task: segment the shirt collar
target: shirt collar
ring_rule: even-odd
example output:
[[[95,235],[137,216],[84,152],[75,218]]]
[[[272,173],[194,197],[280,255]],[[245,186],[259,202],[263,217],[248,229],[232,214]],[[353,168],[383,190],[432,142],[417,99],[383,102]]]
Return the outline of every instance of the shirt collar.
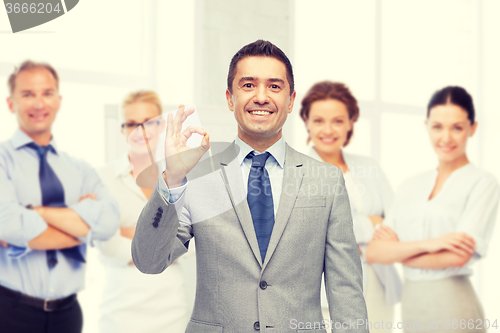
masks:
[[[31,138],[24,132],[20,129],[18,127],[15,132],[11,139],[14,149],[18,149],[23,147],[32,142],[34,142],[32,138]],[[52,148],[51,151],[57,155],[57,145],[52,135],[51,140],[49,144],[50,144]]]
[[[282,136],[278,141],[266,150],[268,152],[274,157],[280,167],[284,168],[286,148],[284,140]],[[238,137],[236,137],[235,144],[239,147],[240,153],[239,151],[238,160],[240,166],[246,157],[250,152],[255,150],[247,144]]]
[[[116,161],[115,168],[115,177],[117,178],[121,176],[125,176],[129,174],[132,170],[132,166],[131,164],[127,153],[125,153]]]

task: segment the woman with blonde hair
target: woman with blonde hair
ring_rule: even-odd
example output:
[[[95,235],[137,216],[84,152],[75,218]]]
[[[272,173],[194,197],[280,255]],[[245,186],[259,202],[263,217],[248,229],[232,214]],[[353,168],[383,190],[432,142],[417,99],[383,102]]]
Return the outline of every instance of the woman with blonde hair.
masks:
[[[154,174],[154,180],[158,179],[159,171],[154,165],[148,168],[162,132],[165,128],[165,122],[162,118],[162,106],[157,94],[152,91],[138,91],[128,95],[122,106],[123,122],[121,132],[128,144],[128,152],[112,163],[100,170],[101,176],[120,206],[121,217],[119,232],[109,240],[98,244],[102,261],[106,267],[106,282],[102,302],[100,306],[99,331],[104,333],[155,332],[183,333],[187,325],[188,315],[183,285],[182,269],[175,263],[162,273],[157,275],[147,275],[140,272],[134,265],[131,255],[131,243],[139,215],[152,193],[153,188],[142,188],[137,185],[135,179],[140,172],[146,169]]]
[[[500,195],[500,188],[494,176],[470,163],[466,153],[466,145],[477,129],[477,125],[472,97],[464,88],[451,86],[438,90],[432,97],[427,108],[426,128],[438,160],[437,168],[410,178],[403,183],[398,190],[393,208],[382,227],[377,229],[367,249],[368,262],[387,264],[398,262],[403,264],[405,277],[402,296],[402,315],[404,323],[421,323],[404,329],[408,333],[427,331],[436,332],[485,332],[494,321],[485,320],[481,305],[469,280],[474,262],[485,256],[495,223]]]
[[[355,236],[357,241],[363,268],[363,280],[365,299],[367,306],[370,329],[379,332],[392,332],[382,323],[393,322],[393,305],[399,301],[400,295],[400,282],[398,274],[393,266],[369,265],[364,258],[366,247],[371,239],[376,226],[382,223],[393,201],[393,192],[389,183],[376,161],[368,157],[346,153],[343,149],[351,140],[354,130],[354,124],[359,116],[359,109],[357,101],[348,88],[342,83],[327,81],[317,83],[311,87],[303,99],[300,114],[304,121],[309,134],[308,142],[312,141],[313,145],[310,150],[308,155],[322,161],[327,162],[339,167],[343,171],[350,202]],[[327,307],[324,291],[321,296],[323,309]]]

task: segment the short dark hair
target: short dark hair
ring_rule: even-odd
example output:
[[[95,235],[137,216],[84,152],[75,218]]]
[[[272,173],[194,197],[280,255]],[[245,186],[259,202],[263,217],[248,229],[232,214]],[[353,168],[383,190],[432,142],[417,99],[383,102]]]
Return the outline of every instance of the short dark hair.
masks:
[[[315,84],[311,87],[302,100],[301,104],[300,115],[305,123],[309,118],[310,110],[313,103],[319,101],[332,99],[343,103],[346,107],[348,112],[349,120],[353,121],[353,123],[357,121],[359,117],[359,108],[357,100],[353,95],[350,90],[345,84],[339,82],[323,81]],[[347,134],[346,142],[344,143],[344,147],[348,145],[353,134],[354,125]],[[311,141],[309,137],[307,142]]]
[[[8,86],[11,97],[15,89],[15,80],[21,72],[26,71],[37,69],[47,69],[55,79],[57,89],[59,89],[59,77],[57,72],[50,64],[46,63],[35,62],[30,60],[25,60],[19,67],[15,67],[13,73],[9,76],[8,81]]]
[[[448,86],[435,92],[431,98],[428,104],[427,109],[427,119],[430,114],[430,110],[434,107],[440,105],[452,104],[460,107],[467,112],[468,118],[471,124],[474,124],[475,118],[475,110],[472,97],[465,89],[459,86]]]
[[[242,59],[251,56],[262,56],[275,58],[285,64],[287,80],[290,86],[290,96],[294,90],[294,81],[292,65],[290,61],[283,51],[280,48],[268,41],[258,40],[254,42],[244,46],[234,55],[230,62],[227,80],[227,88],[232,95],[232,86],[236,73],[236,67],[238,62]]]

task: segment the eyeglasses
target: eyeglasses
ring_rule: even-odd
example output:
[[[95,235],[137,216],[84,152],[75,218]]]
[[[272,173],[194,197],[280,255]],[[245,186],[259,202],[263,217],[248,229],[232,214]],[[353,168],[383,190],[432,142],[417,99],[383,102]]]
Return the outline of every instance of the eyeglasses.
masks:
[[[147,128],[150,128],[154,126],[158,126],[160,123],[159,119],[155,121],[151,120],[143,123],[137,123],[131,122],[133,123],[125,123],[121,124],[122,129],[126,128],[129,130],[134,129],[139,126],[143,126]]]

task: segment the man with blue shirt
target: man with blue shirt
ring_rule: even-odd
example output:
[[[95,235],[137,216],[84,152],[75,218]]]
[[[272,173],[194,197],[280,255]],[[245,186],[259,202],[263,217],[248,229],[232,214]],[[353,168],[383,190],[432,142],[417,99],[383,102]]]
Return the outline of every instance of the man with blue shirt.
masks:
[[[84,280],[86,245],[96,240],[106,240],[114,234],[118,227],[119,215],[116,203],[108,194],[95,171],[86,163],[71,157],[58,149],[50,131],[60,107],[59,82],[58,74],[51,65],[26,61],[9,77],[8,83],[10,94],[7,100],[10,111],[16,116],[19,128],[9,140],[0,144],[0,319],[2,332],[28,333],[81,332],[83,322],[82,313],[75,294],[83,288]]]

